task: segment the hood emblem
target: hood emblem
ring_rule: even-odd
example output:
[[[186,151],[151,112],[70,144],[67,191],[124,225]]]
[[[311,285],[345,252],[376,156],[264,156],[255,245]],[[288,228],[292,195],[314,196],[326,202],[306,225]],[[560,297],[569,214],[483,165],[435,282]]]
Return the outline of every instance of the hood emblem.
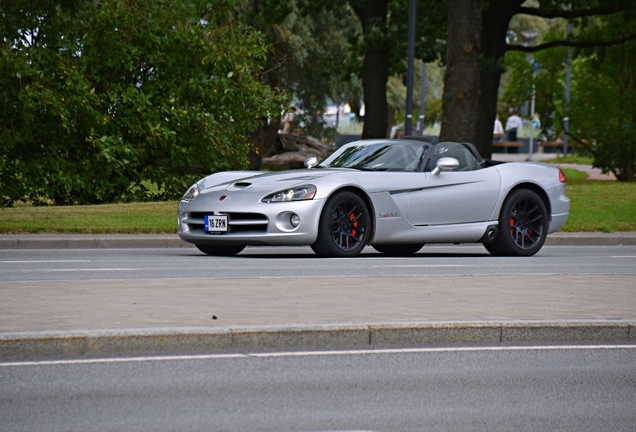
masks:
[[[228,197],[224,195],[219,198],[221,202],[222,201],[224,200]]]

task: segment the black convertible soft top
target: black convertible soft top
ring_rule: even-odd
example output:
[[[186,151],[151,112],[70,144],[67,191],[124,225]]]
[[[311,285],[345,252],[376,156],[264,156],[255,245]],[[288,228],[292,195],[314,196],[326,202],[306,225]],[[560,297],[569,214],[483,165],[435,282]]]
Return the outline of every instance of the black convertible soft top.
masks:
[[[465,142],[461,142],[461,144],[466,147],[477,160],[482,167],[487,167],[505,163],[506,162],[501,161],[497,161],[490,159],[486,159],[482,158],[477,149],[472,143]],[[399,138],[409,140],[426,142],[434,145],[438,144],[436,137],[428,136],[404,136]]]

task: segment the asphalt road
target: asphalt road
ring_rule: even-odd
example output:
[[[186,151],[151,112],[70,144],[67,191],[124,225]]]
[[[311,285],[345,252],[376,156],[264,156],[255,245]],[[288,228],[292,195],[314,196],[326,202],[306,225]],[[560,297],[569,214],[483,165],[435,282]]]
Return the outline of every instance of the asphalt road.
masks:
[[[0,363],[0,431],[249,431],[418,431],[633,431],[636,424],[636,345],[618,347],[501,347],[408,351],[366,352],[282,353],[246,354],[175,359],[140,358],[14,365]]]
[[[636,246],[546,246],[534,257],[522,258],[493,257],[480,245],[459,245],[455,246],[426,246],[415,256],[404,258],[385,257],[368,247],[360,257],[346,259],[317,259],[309,247],[251,247],[234,257],[209,257],[192,248],[182,249],[66,249],[0,250],[0,282],[133,279],[256,278],[305,277],[376,277],[454,275],[523,275],[527,274],[560,275],[636,275]]]

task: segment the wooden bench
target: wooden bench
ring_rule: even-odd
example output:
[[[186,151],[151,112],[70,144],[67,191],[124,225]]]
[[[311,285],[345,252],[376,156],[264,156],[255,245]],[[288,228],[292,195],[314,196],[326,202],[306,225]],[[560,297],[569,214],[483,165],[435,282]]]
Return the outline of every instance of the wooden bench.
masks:
[[[518,141],[493,141],[493,152],[498,153],[518,153],[520,147],[522,147],[523,143]]]
[[[553,153],[562,152],[563,147],[563,143],[562,141],[552,142],[544,141],[539,143],[539,146],[543,147],[544,154],[545,153]],[[572,147],[568,142],[568,153],[571,151]]]

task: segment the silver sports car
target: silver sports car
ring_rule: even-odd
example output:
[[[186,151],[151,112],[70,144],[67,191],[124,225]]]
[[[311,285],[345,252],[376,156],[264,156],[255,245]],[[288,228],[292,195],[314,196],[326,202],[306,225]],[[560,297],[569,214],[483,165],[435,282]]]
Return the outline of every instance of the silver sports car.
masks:
[[[208,255],[231,255],[239,253],[248,245],[310,245],[318,256],[356,257],[367,244],[384,254],[402,256],[416,253],[427,243],[482,243],[493,255],[528,256],[536,254],[544,244],[547,235],[560,229],[567,220],[570,202],[565,194],[566,178],[558,167],[540,163],[518,162],[506,163],[482,159],[473,144],[450,142],[432,143],[421,136],[395,140],[383,139],[355,141],[339,148],[318,163],[314,157],[306,161],[306,169],[277,172],[238,171],[217,173],[204,178],[190,187],[181,200],[178,210],[179,236]]]

